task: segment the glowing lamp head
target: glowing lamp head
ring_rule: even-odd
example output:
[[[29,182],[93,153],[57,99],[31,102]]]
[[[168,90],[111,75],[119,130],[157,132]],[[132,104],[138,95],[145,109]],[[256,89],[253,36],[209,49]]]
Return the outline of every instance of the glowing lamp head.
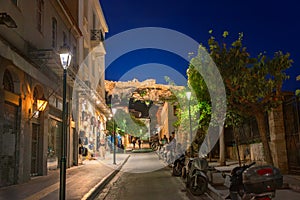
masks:
[[[186,96],[189,101],[191,97],[191,91],[187,91],[189,92],[186,92]]]
[[[45,100],[44,95],[41,99],[37,99],[37,110],[40,111],[44,111],[48,103],[46,99]]]
[[[60,51],[59,55],[60,53],[60,57],[61,63],[64,69],[66,69],[70,66],[72,55],[68,47],[66,45],[62,47],[61,47]]]

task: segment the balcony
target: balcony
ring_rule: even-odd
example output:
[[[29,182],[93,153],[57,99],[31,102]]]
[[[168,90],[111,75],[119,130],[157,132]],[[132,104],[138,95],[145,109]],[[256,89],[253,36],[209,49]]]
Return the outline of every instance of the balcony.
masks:
[[[63,69],[61,65],[59,56],[57,52],[55,50],[51,49],[41,49],[29,48],[29,52],[28,56],[33,63],[35,63],[36,68],[41,72],[48,76],[49,78],[55,82],[59,82],[60,81],[62,76],[63,76]],[[68,68],[68,75],[71,77],[67,80],[69,85],[73,85],[76,78],[76,75],[78,71],[78,67],[75,63]]]

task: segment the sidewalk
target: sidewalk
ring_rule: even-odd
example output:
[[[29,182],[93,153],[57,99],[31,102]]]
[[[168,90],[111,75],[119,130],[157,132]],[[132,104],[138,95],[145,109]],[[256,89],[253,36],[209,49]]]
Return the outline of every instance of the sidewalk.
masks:
[[[130,154],[121,154],[117,153],[116,156],[116,165],[113,165],[113,154],[107,154],[106,160],[95,159],[97,160],[85,160],[82,165],[72,167],[67,169],[66,176],[66,199],[88,199],[92,195],[93,195],[96,189],[104,186],[118,171],[127,160]],[[28,200],[47,199],[51,200],[59,198],[59,174],[60,172],[58,168],[57,170],[51,170],[47,176],[33,177],[29,182],[21,184],[0,188],[0,200],[4,200],[8,199],[13,200],[18,200],[23,199]]]
[[[216,200],[223,200],[228,194],[229,193],[228,188],[225,187],[224,184],[225,179],[223,178],[221,173],[224,172],[230,172],[234,167],[239,166],[238,161],[227,161],[225,166],[218,166],[218,162],[210,162],[209,164],[210,166],[214,166],[217,171],[208,176],[211,178],[211,184],[209,184],[209,189],[208,193]],[[296,200],[300,199],[300,176],[298,175],[283,175],[283,188],[276,190],[276,194],[275,199],[281,199],[283,198],[291,200]]]

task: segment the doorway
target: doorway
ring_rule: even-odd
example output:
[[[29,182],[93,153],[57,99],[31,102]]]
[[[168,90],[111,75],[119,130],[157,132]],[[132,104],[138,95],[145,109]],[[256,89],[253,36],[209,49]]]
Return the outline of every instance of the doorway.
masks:
[[[40,153],[39,149],[40,131],[40,125],[35,123],[32,123],[32,132],[31,149],[31,171],[30,175],[32,176],[36,176],[39,175],[39,169]]]

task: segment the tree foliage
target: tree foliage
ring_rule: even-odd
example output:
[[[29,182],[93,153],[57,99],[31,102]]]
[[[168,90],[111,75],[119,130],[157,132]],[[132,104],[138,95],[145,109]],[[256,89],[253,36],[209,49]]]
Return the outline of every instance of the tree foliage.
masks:
[[[300,89],[298,89],[295,91],[295,95],[299,97],[300,95]],[[300,76],[299,74],[296,78],[297,81],[300,81]]]
[[[213,36],[208,41],[208,49],[209,53],[219,70],[222,76],[226,90],[229,112],[226,114],[232,118],[226,121],[229,124],[234,125],[238,125],[244,116],[254,116],[257,121],[261,138],[263,144],[266,161],[272,165],[272,160],[266,132],[266,127],[264,113],[269,110],[278,106],[282,101],[282,84],[288,77],[284,71],[291,66],[292,61],[289,57],[289,53],[275,52],[273,57],[271,58],[264,54],[260,54],[256,57],[251,57],[247,49],[243,44],[243,34],[239,34],[239,38],[229,45],[224,42],[224,41],[229,32],[224,32],[223,36],[224,38],[220,44]],[[197,98],[204,99],[208,102],[205,84],[200,74],[190,65],[188,73],[189,82],[196,94]]]
[[[140,137],[144,135],[148,131],[147,128],[144,123],[140,120],[136,118],[131,114],[129,113],[124,112],[126,111],[119,109],[121,110],[117,110],[117,111],[112,119],[107,122],[107,131],[108,129],[110,134],[113,133],[114,130],[122,135],[123,135],[126,133],[127,133],[134,136]]]

